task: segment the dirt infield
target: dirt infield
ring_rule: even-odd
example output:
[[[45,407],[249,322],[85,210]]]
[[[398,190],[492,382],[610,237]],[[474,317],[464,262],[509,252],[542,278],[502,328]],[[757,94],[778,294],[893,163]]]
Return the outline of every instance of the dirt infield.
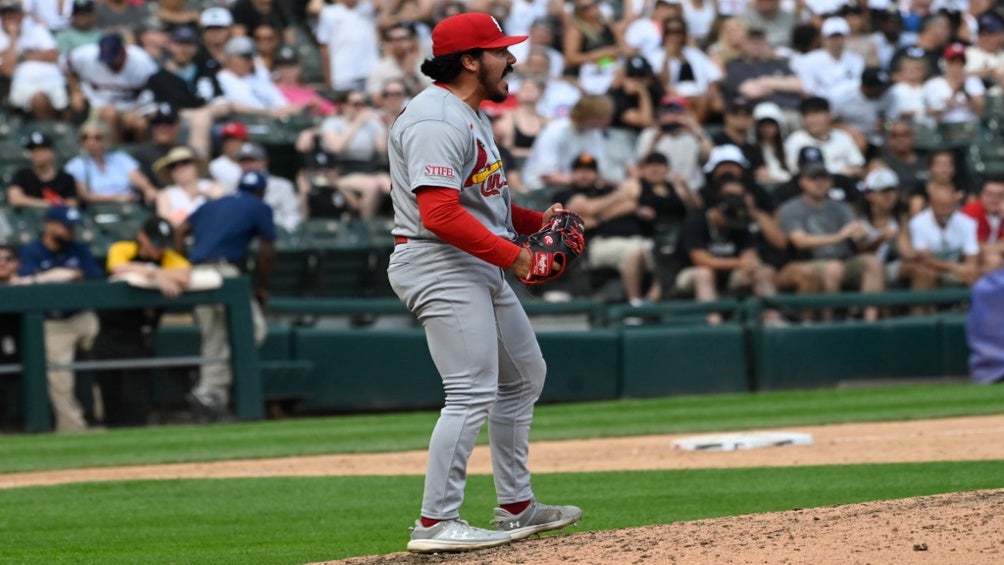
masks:
[[[789,563],[923,563],[984,564],[1004,562],[1004,490],[964,493],[698,521],[612,531],[573,533],[523,541],[506,547],[457,555],[416,556],[405,553],[352,559],[337,563],[368,565],[441,563],[486,565],[535,564]],[[536,473],[710,468],[1001,459],[1004,455],[1004,415],[997,416],[790,428],[785,431],[812,433],[814,444],[721,452],[672,450],[670,446],[680,435],[533,443],[530,464]],[[78,482],[147,479],[279,476],[375,475],[423,474],[425,452],[312,457],[70,470],[0,475],[0,489]],[[490,473],[487,448],[478,447],[471,459],[470,473]]]

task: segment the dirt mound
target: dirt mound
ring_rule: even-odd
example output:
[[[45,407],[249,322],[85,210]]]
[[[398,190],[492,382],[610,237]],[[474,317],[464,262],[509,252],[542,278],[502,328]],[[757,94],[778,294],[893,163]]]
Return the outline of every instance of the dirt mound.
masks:
[[[685,522],[640,528],[553,535],[517,542],[503,547],[458,554],[416,555],[405,553],[348,559],[328,564],[355,565],[423,565],[432,564],[509,565],[521,564],[553,565],[573,563],[581,565],[695,563],[838,563],[851,564],[878,563],[987,564],[1004,562],[1004,489],[922,497]]]

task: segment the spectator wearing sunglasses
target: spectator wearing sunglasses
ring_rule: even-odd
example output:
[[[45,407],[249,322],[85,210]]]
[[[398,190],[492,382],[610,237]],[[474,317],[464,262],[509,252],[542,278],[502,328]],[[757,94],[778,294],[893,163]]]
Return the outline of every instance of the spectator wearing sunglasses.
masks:
[[[256,51],[254,43],[249,37],[239,36],[230,39],[227,43],[225,49],[226,60],[224,68],[216,75],[225,99],[229,102],[232,110],[237,112],[268,115],[278,118],[296,114],[303,110],[303,106],[290,104],[278,87],[268,78],[256,73],[254,59]]]
[[[412,24],[400,23],[387,29],[384,33],[383,56],[373,67],[366,80],[366,91],[378,105],[382,102],[381,90],[383,84],[392,79],[396,79],[402,82],[409,97],[417,94],[432,83],[431,79],[421,72],[420,67],[423,60],[423,54],[417,39],[415,28]]]
[[[140,200],[151,205],[156,199],[157,189],[141,171],[139,163],[123,150],[108,150],[109,128],[104,122],[94,120],[83,124],[80,129],[81,153],[67,163],[66,169],[76,180],[79,198],[85,203],[98,202],[131,202]]]

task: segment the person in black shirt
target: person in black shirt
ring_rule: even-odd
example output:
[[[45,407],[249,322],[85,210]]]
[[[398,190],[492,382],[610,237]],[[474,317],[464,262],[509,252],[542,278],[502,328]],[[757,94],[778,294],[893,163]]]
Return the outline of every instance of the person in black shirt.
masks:
[[[742,96],[737,96],[730,100],[726,107],[723,116],[724,128],[711,136],[713,146],[730,145],[738,146],[749,163],[749,169],[755,175],[764,164],[759,152],[751,140],[753,122],[752,115],[754,106],[751,100]]]
[[[172,30],[167,47],[168,57],[161,68],[148,79],[143,94],[159,104],[168,104],[176,110],[182,121],[188,124],[189,133],[187,143],[203,158],[210,157],[210,130],[214,122],[230,113],[230,104],[225,101],[215,75],[220,67],[201,64],[197,61],[199,37],[196,29],[189,26],[179,26]]]
[[[285,43],[292,43],[294,39],[288,20],[279,3],[272,0],[239,0],[231,6],[231,12],[234,21],[233,28],[235,35],[244,35],[251,36],[253,30],[262,25],[267,25],[279,30]]]
[[[665,92],[655,75],[648,61],[639,54],[626,59],[622,70],[608,92],[614,106],[610,127],[624,129],[636,136],[643,129],[654,124],[655,103],[662,99]]]
[[[7,189],[7,202],[12,207],[45,207],[60,205],[75,207],[79,205],[74,178],[56,165],[56,156],[53,146],[53,140],[43,133],[34,131],[25,139],[24,147],[29,154],[30,166],[16,171]]]
[[[153,169],[153,164],[159,159],[163,157],[174,147],[178,144],[178,135],[181,129],[180,117],[176,109],[168,103],[160,103],[147,119],[150,126],[151,138],[135,147],[129,154],[140,164],[140,169],[150,182],[158,188],[162,188],[166,185],[164,181]]]
[[[711,302],[725,294],[751,290],[758,296],[772,296],[777,293],[773,282],[775,270],[760,261],[750,227],[753,223],[746,188],[740,179],[730,179],[721,183],[709,209],[690,211],[681,228],[674,258],[679,269],[675,282],[675,291],[693,292],[698,301]],[[714,325],[722,322],[722,314],[715,312],[708,315],[708,322]],[[772,312],[764,318],[773,322],[779,319],[777,312]]]
[[[180,109],[201,108],[222,94],[214,73],[196,64],[195,60],[198,50],[199,37],[196,29],[189,26],[180,26],[172,30],[167,47],[168,57],[161,69],[149,78],[146,89],[156,102],[167,102]]]
[[[568,209],[581,215],[585,224],[588,250],[586,261],[589,270],[614,269],[618,271],[626,297],[631,305],[640,305],[646,300],[658,300],[661,295],[661,288],[655,276],[648,287],[644,288],[645,279],[654,272],[653,239],[646,234],[646,222],[639,214],[639,193],[637,184],[624,183],[616,187],[603,183],[599,173],[596,158],[590,154],[584,153],[577,156],[572,163],[572,182],[569,189],[556,194],[554,200],[561,203]],[[654,216],[654,210],[647,215]]]

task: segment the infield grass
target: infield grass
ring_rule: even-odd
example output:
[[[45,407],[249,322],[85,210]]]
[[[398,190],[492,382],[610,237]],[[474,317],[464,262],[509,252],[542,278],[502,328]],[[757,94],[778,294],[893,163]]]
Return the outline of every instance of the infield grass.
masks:
[[[966,383],[702,396],[538,406],[532,432],[532,440],[550,440],[751,429],[768,427],[914,419],[1004,413],[1004,386],[982,386]],[[171,426],[125,429],[74,435],[16,435],[0,438],[0,473],[71,468],[345,453],[365,453],[425,449],[437,412],[416,413],[309,418],[208,426]]]
[[[62,563],[84,564],[179,563],[218,564],[289,564],[403,551],[422,488],[422,477],[326,477],[207,480],[183,480],[80,484],[0,490],[0,562],[7,564]],[[565,474],[536,475],[534,488],[544,501],[579,504],[586,511],[581,524],[566,531],[602,530],[722,516],[802,508],[1004,486],[1004,461],[936,463]],[[476,525],[486,526],[495,500],[490,476],[471,476],[463,515]]]

